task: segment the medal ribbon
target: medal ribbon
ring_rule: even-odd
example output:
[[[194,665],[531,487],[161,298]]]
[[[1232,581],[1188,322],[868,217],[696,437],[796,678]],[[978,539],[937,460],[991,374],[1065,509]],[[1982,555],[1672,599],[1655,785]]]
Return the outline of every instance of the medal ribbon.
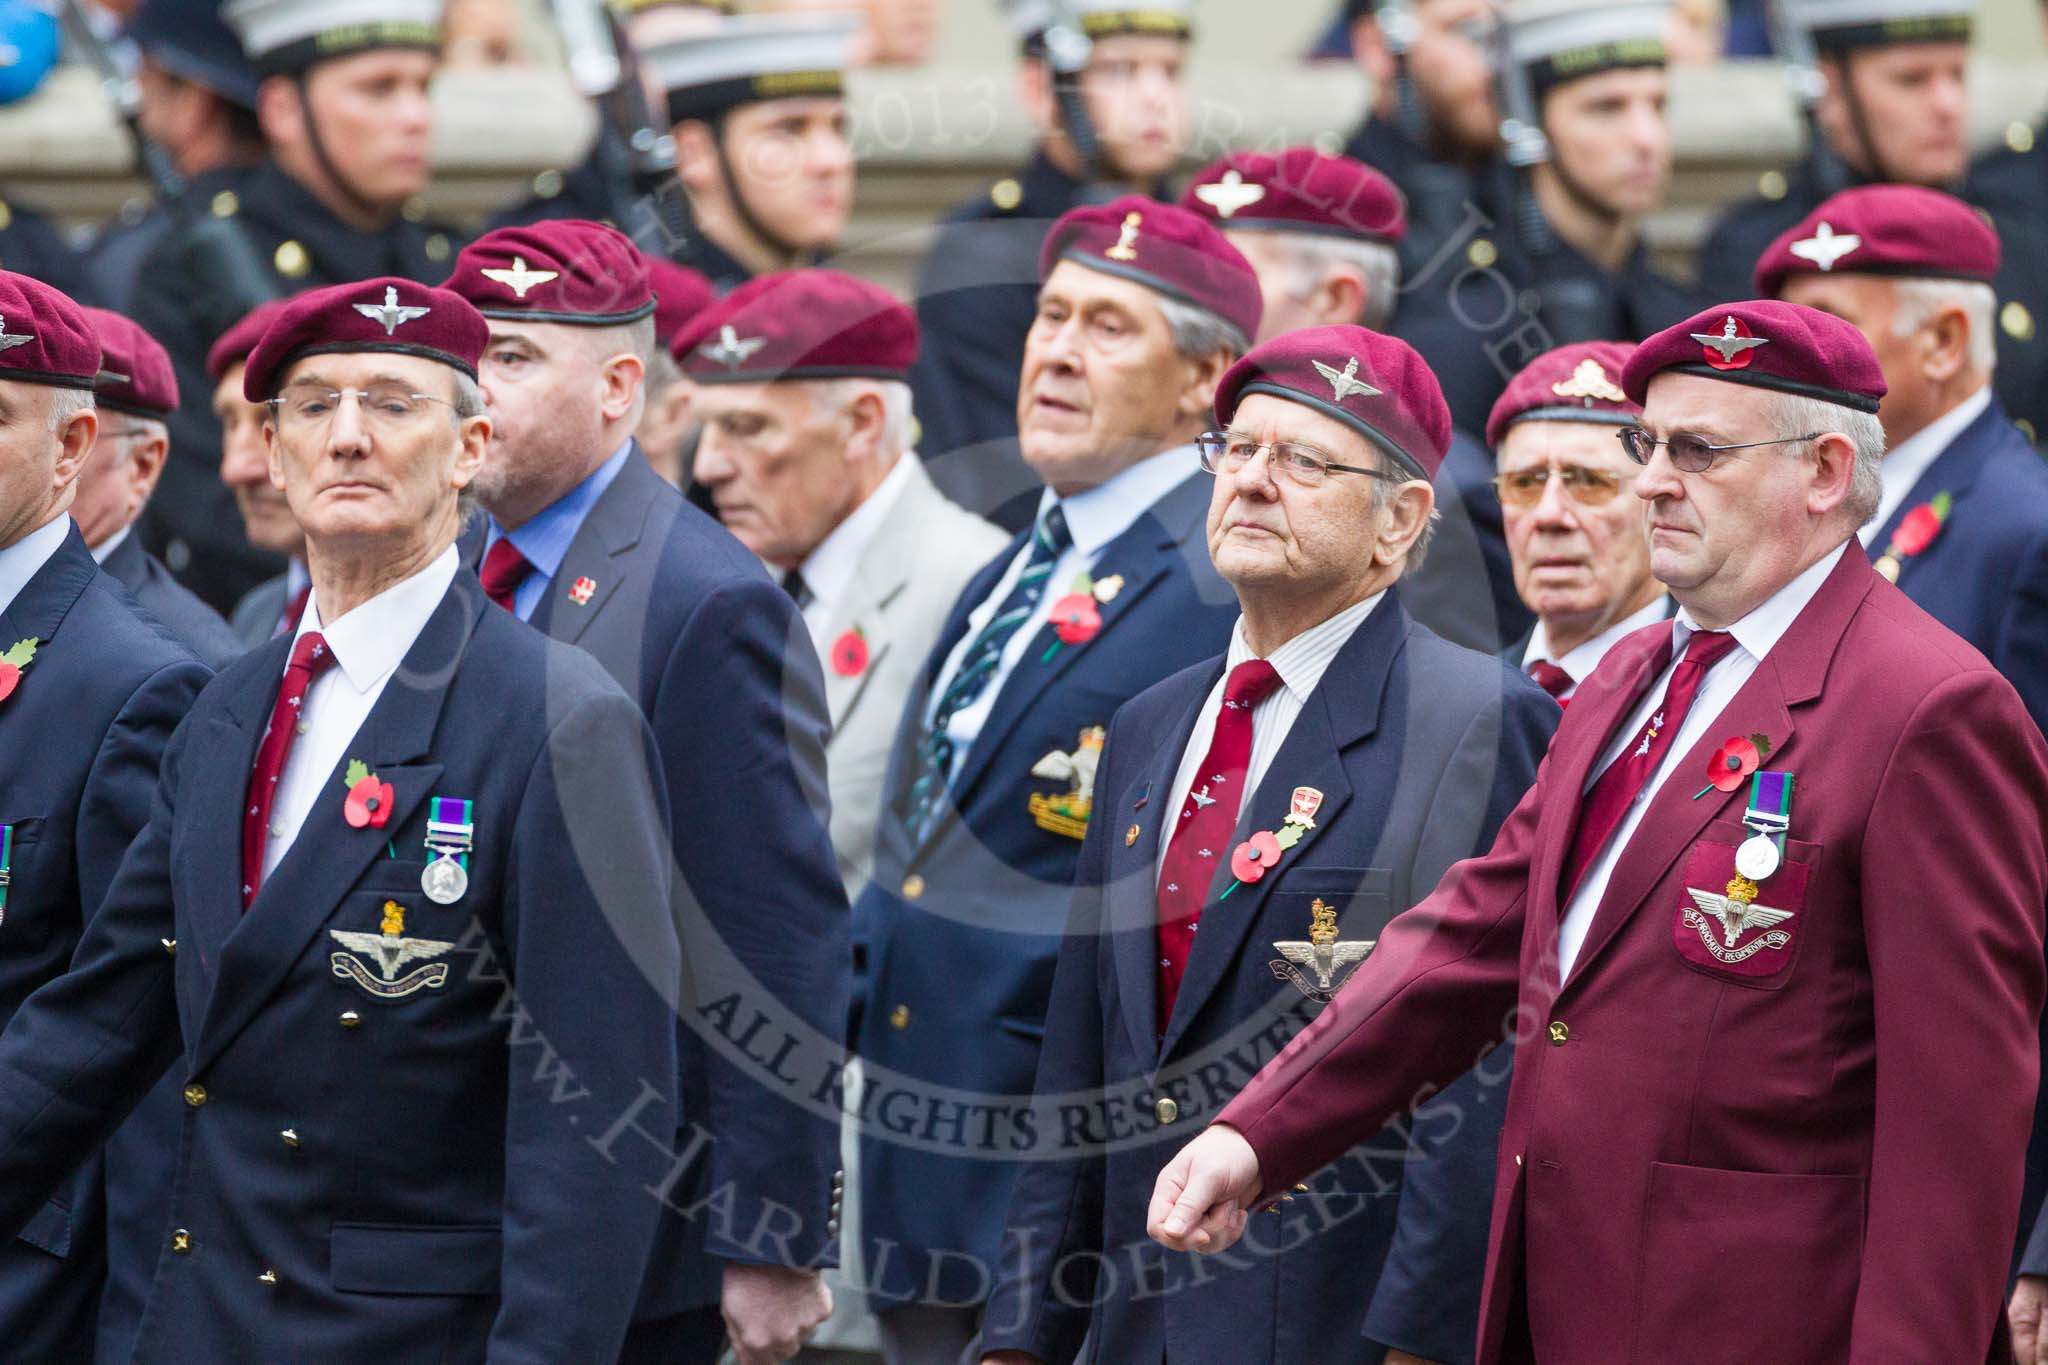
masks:
[[[473,841],[473,801],[468,799],[436,797],[431,798],[428,829],[424,842],[429,850],[440,856],[453,858],[467,871],[467,856]]]
[[[8,891],[11,880],[11,863],[12,825],[0,826],[0,916],[4,916]]]
[[[1789,827],[1789,810],[1794,778],[1791,772],[1770,772],[1759,770],[1753,774],[1750,800],[1742,822],[1758,835],[1770,838],[1782,857],[1786,833]]]

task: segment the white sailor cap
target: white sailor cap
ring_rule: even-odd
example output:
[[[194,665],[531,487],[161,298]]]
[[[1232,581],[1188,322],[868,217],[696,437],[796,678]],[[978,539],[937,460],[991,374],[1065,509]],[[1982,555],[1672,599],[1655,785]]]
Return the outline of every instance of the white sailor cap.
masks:
[[[857,17],[846,14],[756,15],[724,19],[711,29],[647,48],[642,59],[668,96],[670,121],[710,118],[737,105],[763,100],[844,93],[844,74],[850,62],[852,41],[861,24]]]
[[[393,47],[435,51],[441,42],[442,0],[228,0],[220,15],[236,35],[252,65],[265,75],[300,71],[320,61],[375,49]]]
[[[1509,59],[1530,72],[1532,82],[1539,91],[1563,82],[1619,68],[1666,65],[1664,34],[1670,7],[1666,0],[1624,0],[1623,4],[1589,3],[1585,0],[1516,0],[1505,12],[1502,20]]]
[[[1131,33],[1154,34],[1184,38],[1190,36],[1192,0],[997,0],[1014,32],[1023,39],[1032,39],[1056,23],[1066,21],[1091,39]]]
[[[1974,0],[1774,0],[1783,6],[1786,19],[1809,33],[1816,48],[1824,51],[1915,42],[1970,42],[1975,6]]]

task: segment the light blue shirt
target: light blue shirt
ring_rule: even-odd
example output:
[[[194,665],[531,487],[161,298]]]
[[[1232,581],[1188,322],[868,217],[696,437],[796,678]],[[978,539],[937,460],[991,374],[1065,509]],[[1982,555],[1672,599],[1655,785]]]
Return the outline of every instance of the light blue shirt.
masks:
[[[69,516],[59,515],[0,551],[0,611],[5,611],[32,578],[62,548],[73,524]],[[0,642],[0,649],[6,648],[13,642]]]
[[[1055,504],[1061,507],[1073,541],[1056,561],[1043,594],[1032,613],[1006,642],[993,677],[973,703],[952,713],[946,729],[954,744],[955,764],[971,749],[1006,683],[1049,618],[1053,604],[1073,590],[1081,574],[1116,574],[1121,566],[1102,561],[1102,552],[1153,505],[1200,469],[1194,445],[1184,445],[1150,456],[1094,487],[1062,499],[1049,488],[1042,493],[1039,517]],[[964,655],[1021,576],[1032,548],[1028,536],[995,586],[969,616],[967,628],[949,656],[928,701],[924,718],[929,726],[946,688],[958,672]]]
[[[514,593],[514,613],[521,621],[528,621],[545,596],[585,518],[621,470],[633,449],[630,438],[601,466],[562,497],[513,532],[506,533],[492,517],[489,521],[485,553],[500,539],[508,539],[533,568]]]

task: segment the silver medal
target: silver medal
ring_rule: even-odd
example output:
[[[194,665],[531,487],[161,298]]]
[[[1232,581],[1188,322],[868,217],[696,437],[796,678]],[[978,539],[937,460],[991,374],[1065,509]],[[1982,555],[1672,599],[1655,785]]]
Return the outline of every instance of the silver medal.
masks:
[[[1736,871],[1753,882],[1760,882],[1771,876],[1780,867],[1781,855],[1775,842],[1769,835],[1753,834],[1738,847],[1735,860]]]
[[[459,900],[467,891],[468,879],[465,869],[454,857],[445,855],[429,863],[422,873],[421,883],[423,892],[432,901],[441,905],[449,905]]]

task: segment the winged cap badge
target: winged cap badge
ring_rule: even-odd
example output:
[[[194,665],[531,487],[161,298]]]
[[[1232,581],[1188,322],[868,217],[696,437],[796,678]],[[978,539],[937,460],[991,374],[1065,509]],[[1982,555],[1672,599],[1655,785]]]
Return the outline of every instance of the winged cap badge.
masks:
[[[448,964],[431,961],[453,951],[455,943],[405,936],[404,909],[395,902],[385,902],[380,933],[329,929],[330,936],[346,950],[331,954],[330,963],[334,977],[355,982],[373,995],[388,998],[406,996],[424,988],[440,988],[447,980]],[[418,961],[432,964],[400,977],[400,970]],[[377,971],[371,972],[358,953],[375,961]]]
[[[765,337],[740,338],[731,323],[721,326],[718,342],[714,344],[708,343],[699,347],[700,354],[735,371],[758,351],[767,344]]]
[[[8,350],[26,344],[34,338],[34,333],[26,332],[15,334],[9,334],[6,329],[6,324],[4,316],[0,316],[0,351]]]
[[[1267,195],[1264,185],[1245,182],[1240,172],[1232,167],[1218,181],[1196,187],[1194,192],[1197,197],[1214,209],[1222,219],[1230,219],[1240,210],[1261,201]]]
[[[1721,333],[1696,333],[1688,335],[1708,352],[1707,361],[1717,368],[1741,368],[1750,362],[1749,352],[1768,343],[1769,339],[1752,335],[1741,321],[1731,314],[1725,318]]]
[[[388,335],[393,335],[398,327],[427,315],[432,310],[427,307],[409,307],[400,305],[396,286],[386,286],[383,305],[361,304],[354,305],[357,312],[384,327]]]
[[[1626,402],[1626,395],[1609,378],[1598,360],[1588,357],[1581,360],[1570,377],[1552,384],[1553,393],[1562,397],[1583,399],[1588,406],[1596,400],[1618,403]]]
[[[1793,242],[1789,248],[1792,253],[1812,263],[1822,272],[1828,272],[1841,257],[1861,246],[1861,236],[1851,233],[1837,233],[1828,222],[1822,221],[1817,225],[1813,236]]]
[[[524,300],[531,289],[559,278],[559,272],[530,270],[522,256],[515,255],[511,269],[483,269],[480,273],[486,278],[512,289],[519,299]]]
[[[1366,397],[1381,395],[1382,391],[1356,377],[1360,361],[1354,356],[1349,358],[1343,370],[1339,371],[1319,360],[1312,361],[1314,368],[1332,387],[1334,400],[1340,402],[1354,394]]]

